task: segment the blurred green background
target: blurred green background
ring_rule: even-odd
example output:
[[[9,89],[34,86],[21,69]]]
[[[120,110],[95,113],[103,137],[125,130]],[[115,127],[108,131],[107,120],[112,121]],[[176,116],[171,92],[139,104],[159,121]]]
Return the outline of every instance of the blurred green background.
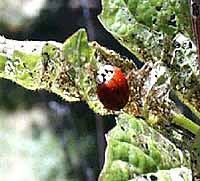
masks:
[[[71,181],[85,180],[92,181],[96,180],[104,162],[104,151],[106,145],[104,135],[110,128],[114,126],[115,122],[113,117],[101,117],[93,113],[85,103],[67,103],[59,97],[53,94],[43,91],[30,91],[23,88],[10,81],[1,79],[0,82],[0,180],[7,181]],[[100,43],[118,51],[122,51],[122,54],[132,56],[129,52],[119,45],[109,33],[104,30],[97,17],[101,10],[100,0],[4,0],[0,0],[0,34],[10,39],[23,40],[53,40],[62,42],[68,37],[81,27],[87,28],[89,40],[98,40]]]

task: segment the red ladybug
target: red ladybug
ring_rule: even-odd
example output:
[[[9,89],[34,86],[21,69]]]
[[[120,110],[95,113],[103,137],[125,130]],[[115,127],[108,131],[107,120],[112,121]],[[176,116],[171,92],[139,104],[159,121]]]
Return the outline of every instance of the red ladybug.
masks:
[[[97,94],[100,101],[101,101],[105,108],[116,111],[121,109],[125,106],[128,101],[129,95],[129,86],[128,88],[127,80],[124,74],[118,67],[109,65],[105,65],[101,67],[97,73],[97,75],[96,80],[98,84],[97,89]]]

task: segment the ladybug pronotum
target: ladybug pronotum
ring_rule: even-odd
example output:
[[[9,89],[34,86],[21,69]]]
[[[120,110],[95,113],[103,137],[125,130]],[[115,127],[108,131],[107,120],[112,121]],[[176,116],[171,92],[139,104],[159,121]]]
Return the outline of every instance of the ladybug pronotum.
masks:
[[[129,89],[128,85],[127,80],[124,74],[118,67],[110,65],[104,65],[98,70],[96,80],[98,84],[97,89],[97,94],[100,101],[101,101],[105,108],[112,110],[117,111],[121,109],[125,106],[128,101],[129,97]]]

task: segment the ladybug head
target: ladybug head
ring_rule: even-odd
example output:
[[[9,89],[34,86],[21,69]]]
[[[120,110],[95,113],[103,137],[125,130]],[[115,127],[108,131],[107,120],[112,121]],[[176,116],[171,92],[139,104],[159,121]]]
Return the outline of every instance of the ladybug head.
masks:
[[[105,65],[101,67],[97,72],[96,80],[98,84],[101,84],[106,83],[112,79],[114,75],[114,67],[111,65]]]

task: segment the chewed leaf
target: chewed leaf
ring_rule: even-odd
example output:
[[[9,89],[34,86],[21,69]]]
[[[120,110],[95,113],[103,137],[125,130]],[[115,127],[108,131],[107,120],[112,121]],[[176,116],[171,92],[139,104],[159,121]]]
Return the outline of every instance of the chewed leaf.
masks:
[[[80,29],[70,37],[62,44],[54,41],[20,41],[10,40],[0,36],[0,76],[3,78],[9,79],[26,88],[33,90],[44,89],[57,94],[65,100],[70,102],[75,101],[86,101],[92,110],[102,115],[115,113],[104,108],[103,104],[98,99],[96,93],[96,74],[100,65],[107,64],[114,65],[120,67],[127,73],[136,67],[133,62],[121,56],[117,53],[111,50],[106,49],[97,43],[93,43],[89,44],[86,32],[84,29]]]
[[[200,118],[200,116],[198,112],[200,112],[200,73],[198,64],[197,60],[196,47],[192,41],[187,37],[186,37],[179,33],[174,37],[173,42],[174,43],[176,48],[174,49],[170,67],[170,72],[172,76],[172,84],[171,84],[173,88],[176,92],[180,99],[192,109],[196,115]]]
[[[163,62],[163,67],[168,73],[170,80],[171,78],[170,89],[175,91],[181,101],[188,105],[196,115],[198,117],[200,117],[198,112],[200,111],[200,74],[197,60],[196,47],[192,38],[192,31],[190,18],[189,5],[187,0],[180,1],[162,0],[151,0],[147,1],[139,0],[102,0],[103,10],[99,17],[104,26],[121,44],[127,48],[138,57],[140,61],[151,63]],[[134,91],[131,95],[134,101],[131,102],[128,107],[128,112],[131,112],[137,115],[141,115],[141,107],[142,103],[137,93],[135,83],[140,81],[138,74],[133,72],[131,80],[133,82],[132,85]],[[164,70],[159,70],[155,74],[160,74]],[[161,77],[159,81],[169,81]],[[161,93],[162,88],[159,88],[159,92]]]
[[[152,173],[144,174],[140,176],[135,176],[137,177],[128,181],[139,181],[143,180],[147,181],[158,180],[177,181],[175,180],[184,181],[192,180],[192,174],[191,170],[185,167],[180,167],[182,168],[176,168],[168,170],[162,170],[155,172],[157,173]]]
[[[90,45],[95,51],[95,57],[97,61],[97,65],[100,64],[107,64],[115,66],[120,67],[121,70],[126,74],[127,74],[134,69],[135,71],[136,67],[132,60],[127,59],[129,58],[123,57],[119,54],[102,46],[96,42],[91,42]]]
[[[191,163],[193,170],[193,177],[197,180],[199,180],[200,178],[200,129],[196,135],[195,139],[193,140],[190,152],[191,152]]]
[[[191,31],[191,27],[189,14],[188,1],[185,0],[181,1],[157,0],[159,1],[149,0],[151,1],[135,0],[126,0],[128,1],[120,0],[117,1],[113,0],[103,0],[103,10],[101,15],[99,16],[102,23],[108,31],[110,31],[119,42],[129,49],[132,52],[142,61],[148,61],[150,60],[157,61],[161,59],[165,59],[167,54],[170,55],[170,51],[169,45],[172,40],[172,37],[178,32],[184,32],[185,35],[190,36],[192,35]]]
[[[165,0],[156,0],[158,1],[152,0],[147,1],[139,0],[126,0],[128,1],[124,1],[129,11],[138,23],[142,24],[147,27],[156,31],[163,32],[170,35],[171,34],[177,31],[184,32],[188,34],[192,35],[191,27],[190,20],[190,14],[188,6],[188,1],[184,0],[180,1],[173,0],[175,1]]]
[[[190,167],[189,154],[184,152],[183,152],[167,139],[158,132],[152,128],[147,125],[142,119],[138,119],[133,117],[126,114],[122,114],[118,117],[117,122],[118,124],[109,132],[107,136],[107,140],[108,144],[106,152],[106,159],[104,167],[100,176],[98,180],[109,181],[115,180],[126,181],[135,178],[137,174],[143,174],[147,173],[156,172],[160,170],[166,170],[183,166]]]

